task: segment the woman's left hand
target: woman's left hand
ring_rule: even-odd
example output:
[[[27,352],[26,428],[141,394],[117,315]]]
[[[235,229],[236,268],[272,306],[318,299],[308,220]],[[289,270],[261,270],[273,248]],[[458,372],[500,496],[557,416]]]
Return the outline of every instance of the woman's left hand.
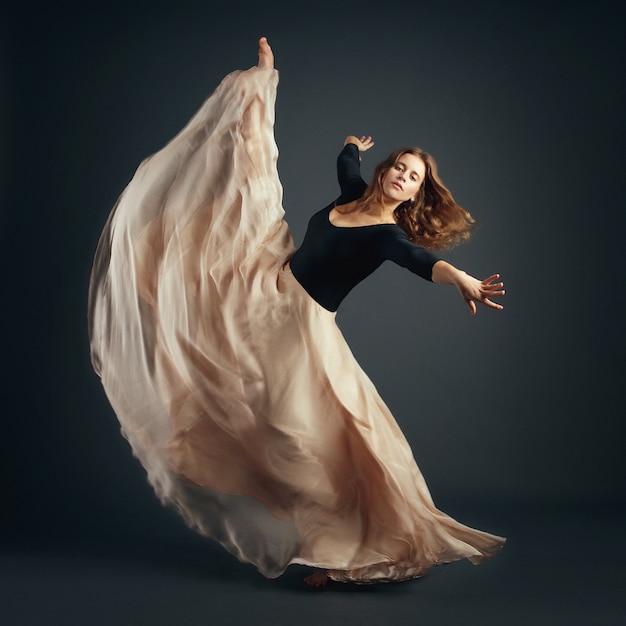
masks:
[[[355,136],[351,135],[344,140],[344,145],[351,143],[355,144],[360,152],[364,152],[370,149],[374,144],[371,136],[362,136],[359,138]]]
[[[456,277],[455,284],[464,300],[470,309],[473,316],[477,311],[476,302],[497,310],[502,310],[503,306],[492,301],[491,298],[505,295],[504,285],[503,281],[495,282],[500,278],[500,274],[494,274],[481,281],[469,275],[464,272],[460,272]]]

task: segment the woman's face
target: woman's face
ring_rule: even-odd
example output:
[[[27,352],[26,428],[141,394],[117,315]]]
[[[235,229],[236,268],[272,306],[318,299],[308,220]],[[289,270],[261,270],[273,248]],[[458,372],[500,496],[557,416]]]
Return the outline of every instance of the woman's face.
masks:
[[[382,181],[382,190],[385,197],[392,201],[400,203],[414,198],[423,183],[426,171],[426,167],[424,161],[419,157],[410,153],[405,153],[400,156],[396,162],[384,175]]]

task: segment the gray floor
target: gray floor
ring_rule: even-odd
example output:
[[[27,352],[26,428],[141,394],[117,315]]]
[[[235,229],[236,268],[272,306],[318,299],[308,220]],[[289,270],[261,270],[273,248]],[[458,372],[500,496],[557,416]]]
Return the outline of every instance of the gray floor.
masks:
[[[478,568],[464,562],[443,566],[419,581],[362,587],[335,583],[323,591],[309,589],[301,582],[306,569],[292,566],[279,580],[265,580],[251,567],[239,563],[218,546],[181,529],[180,540],[154,543],[143,540],[85,541],[78,543],[24,540],[5,543],[0,568],[2,587],[0,593],[3,626],[163,625],[314,624],[426,624],[515,625],[626,624],[623,561],[626,551],[624,507],[613,505],[518,505],[505,509],[471,513],[463,520],[478,525],[471,515],[491,521],[488,525],[510,538],[502,553]]]

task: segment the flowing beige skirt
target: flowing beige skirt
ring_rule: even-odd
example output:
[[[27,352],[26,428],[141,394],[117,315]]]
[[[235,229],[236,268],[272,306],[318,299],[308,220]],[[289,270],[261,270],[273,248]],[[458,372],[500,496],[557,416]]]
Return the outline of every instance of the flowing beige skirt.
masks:
[[[335,322],[335,316],[312,300],[291,274],[287,262],[294,249],[282,207],[282,189],[276,169],[277,149],[272,135],[277,72],[255,68],[229,74],[186,127],[166,147],[142,163],[110,215],[98,247],[91,277],[89,311],[92,361],[127,438],[161,501],[177,510],[193,529],[218,541],[242,561],[253,563],[266,577],[277,577],[292,562],[327,569],[336,580],[369,582],[422,576],[431,566],[464,558],[477,563],[499,551],[505,539],[466,527],[436,509],[406,440],[375,388],[352,355]]]

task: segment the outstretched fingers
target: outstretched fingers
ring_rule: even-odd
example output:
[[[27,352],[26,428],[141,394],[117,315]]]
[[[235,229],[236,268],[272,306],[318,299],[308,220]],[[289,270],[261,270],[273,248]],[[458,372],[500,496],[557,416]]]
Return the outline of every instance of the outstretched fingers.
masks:
[[[501,296],[504,295],[504,291],[499,292],[495,292],[487,294],[483,294],[480,299],[480,303],[489,308],[492,308],[498,310],[503,310],[503,305],[493,301],[489,298]]]
[[[360,140],[359,150],[362,151],[366,151],[368,150],[373,146],[375,142],[373,140],[371,136],[361,136],[359,142]]]
[[[498,310],[502,310],[504,307],[500,304],[492,301],[491,298],[505,296],[504,284],[502,281],[496,282],[501,276],[498,274],[494,274],[485,279],[481,284],[481,302],[486,306]]]
[[[488,289],[502,289],[504,283],[501,281],[497,283],[493,282],[500,278],[500,274],[494,274],[481,282],[482,287]]]
[[[493,274],[487,278],[482,281],[482,284],[485,285],[492,283],[493,281],[498,279],[501,276],[497,273],[495,274]]]
[[[466,290],[462,290],[463,297],[470,310],[471,314],[475,315],[477,311],[477,303],[496,310],[501,310],[505,307],[491,299],[505,295],[504,282],[498,281],[500,274],[493,274],[486,279],[480,282],[473,279],[474,283],[473,287]]]
[[[484,295],[480,295],[482,297],[474,299],[470,298],[466,298],[465,300],[469,308],[472,315],[476,315],[477,309],[476,302],[480,302],[484,306],[498,310],[503,310],[504,307],[501,304],[494,302]],[[498,294],[492,294],[495,295],[500,295]]]

